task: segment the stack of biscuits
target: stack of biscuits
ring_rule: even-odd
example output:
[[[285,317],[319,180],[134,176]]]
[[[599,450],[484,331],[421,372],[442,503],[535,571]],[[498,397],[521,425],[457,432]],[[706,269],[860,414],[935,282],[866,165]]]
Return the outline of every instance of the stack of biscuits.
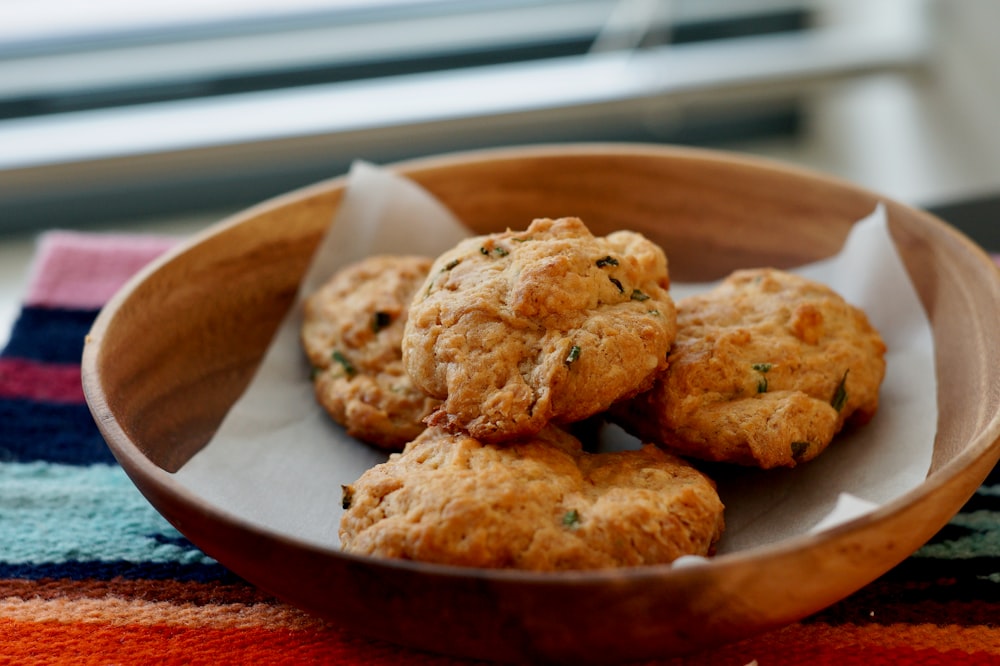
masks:
[[[773,269],[737,271],[710,293],[673,302],[665,251],[638,233],[623,230],[596,238],[578,218],[537,219],[525,229],[469,238],[437,258],[375,256],[342,269],[306,301],[301,341],[312,364],[317,400],[353,438],[393,453],[344,489],[340,539],[346,552],[464,566],[549,571],[664,564],[686,555],[711,555],[724,527],[724,508],[712,479],[696,466],[705,460],[766,468],[795,466],[819,455],[846,424],[862,424],[875,415],[886,347],[863,313],[825,286]],[[596,452],[577,438],[605,420],[615,422],[645,443],[633,451]]]

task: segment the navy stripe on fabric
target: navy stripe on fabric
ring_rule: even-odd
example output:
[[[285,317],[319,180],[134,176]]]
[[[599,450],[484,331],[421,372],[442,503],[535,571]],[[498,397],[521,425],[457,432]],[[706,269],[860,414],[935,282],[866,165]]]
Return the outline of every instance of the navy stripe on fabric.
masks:
[[[926,543],[933,544],[951,541],[969,537],[975,535],[976,531],[968,527],[960,525],[948,523],[931,538]]]
[[[987,486],[1000,485],[1000,464],[997,464],[991,471],[987,477],[982,485]]]
[[[945,579],[969,579],[984,580],[1000,571],[1000,556],[974,556],[960,559],[960,564],[955,564],[960,558],[943,558],[912,556],[903,561],[883,576],[887,580],[896,581],[927,582]]]
[[[186,582],[223,583],[236,583],[244,581],[220,564],[193,564],[114,561],[71,561],[61,563],[47,563],[41,564],[0,562],[0,579],[42,580],[47,579],[98,580],[110,580],[117,578],[132,580],[174,580]]]
[[[94,309],[72,309],[23,306],[12,330],[9,341],[2,354],[3,356],[55,363],[80,363],[85,337],[89,331],[98,311]]]
[[[970,513],[976,511],[988,511],[1000,513],[1000,495],[985,494],[977,493],[962,506],[961,513]]]
[[[930,600],[942,602],[965,602],[980,601],[992,603],[1000,603],[1000,583],[978,577],[970,577],[961,579],[944,578],[916,583],[910,581],[881,578],[871,583],[844,600],[841,604],[863,606],[870,608],[879,606],[879,599],[889,599],[898,603],[917,603]]]
[[[75,465],[88,465],[96,463],[115,463],[114,458],[100,433],[86,404],[45,403],[21,399],[0,399],[0,462],[25,462],[42,461]]]

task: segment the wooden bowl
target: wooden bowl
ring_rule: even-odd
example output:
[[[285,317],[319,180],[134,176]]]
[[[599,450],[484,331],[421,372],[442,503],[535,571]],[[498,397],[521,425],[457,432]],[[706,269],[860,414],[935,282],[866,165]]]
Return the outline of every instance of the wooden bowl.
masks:
[[[935,342],[939,415],[931,469],[924,482],[896,500],[833,529],[718,557],[703,566],[672,569],[668,566],[551,574],[471,569],[351,556],[269,532],[228,514],[180,486],[171,474],[207,442],[248,382],[342,196],[346,180],[338,178],[268,201],[217,225],[156,262],[129,283],[101,312],[84,348],[83,376],[87,399],[110,448],[146,498],[188,538],[235,573],[295,605],[361,633],[425,650],[494,660],[583,662],[645,658],[687,653],[782,626],[828,606],[870,582],[916,550],[951,518],[985,478],[1000,456],[1000,277],[986,254],[952,228],[927,214],[838,180],[781,165],[714,152],[639,145],[576,145],[483,151],[407,162],[392,167],[426,187],[475,232],[493,231],[540,216],[580,215],[598,235],[623,227],[636,229],[669,249],[672,277],[684,281],[718,278],[739,267],[767,264],[786,268],[836,253],[853,223],[885,201],[893,237],[929,317]]]

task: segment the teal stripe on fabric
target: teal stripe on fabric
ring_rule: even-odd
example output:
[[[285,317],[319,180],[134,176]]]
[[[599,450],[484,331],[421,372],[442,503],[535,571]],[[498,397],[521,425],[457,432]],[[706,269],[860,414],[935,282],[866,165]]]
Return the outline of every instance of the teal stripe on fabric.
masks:
[[[120,561],[157,563],[206,564],[215,562],[184,538],[157,513],[117,465],[98,464],[85,466],[33,462],[29,463],[0,463],[0,562],[11,564],[36,564],[78,561]]]
[[[918,550],[913,556],[946,559],[966,559],[980,557],[996,557],[1000,550],[1000,512],[981,510],[965,513],[958,513],[950,522],[948,526],[962,528],[964,533],[960,536],[936,543],[929,543]]]

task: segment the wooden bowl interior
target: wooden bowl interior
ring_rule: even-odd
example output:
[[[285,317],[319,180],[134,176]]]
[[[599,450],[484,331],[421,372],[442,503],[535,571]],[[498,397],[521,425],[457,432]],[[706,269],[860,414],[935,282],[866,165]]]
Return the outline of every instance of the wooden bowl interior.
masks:
[[[372,593],[385,584],[407,586],[414,605],[425,595],[452,595],[448,608],[474,615],[475,602],[533,604],[536,613],[512,635],[486,636],[488,625],[464,643],[446,630],[432,631],[401,601],[401,612],[344,602],[343,622],[379,624],[379,612],[395,617],[392,639],[433,650],[449,639],[455,654],[520,658],[531,652],[552,657],[644,656],[694,647],[783,623],[829,604],[891,567],[933,534],[975,489],[996,460],[1000,383],[993,369],[1000,367],[1000,280],[983,253],[949,227],[918,211],[888,200],[889,227],[931,320],[936,346],[939,423],[929,487],[856,528],[845,527],[827,540],[812,540],[807,556],[776,549],[766,561],[740,555],[705,571],[644,573],[549,579],[567,585],[554,595],[539,578],[501,575],[480,583],[482,600],[455,573],[355,560],[218,524],[209,507],[189,528],[197,534],[222,529],[234,549],[260,549],[259,562],[242,559],[236,571],[278,594],[283,583],[267,570],[280,558],[343,588],[343,596]],[[174,471],[206,443],[247,382],[288,306],[313,250],[336,210],[345,181],[337,178],[260,205],[212,229],[151,268],[112,301],[96,326],[85,360],[85,383],[100,425],[119,459],[154,504],[174,521],[198,499],[176,496],[159,470]],[[497,151],[416,161],[395,167],[428,189],[476,233],[525,226],[535,217],[578,215],[599,235],[621,227],[640,231],[666,248],[674,281],[716,279],[739,267],[767,265],[788,267],[836,253],[854,221],[870,213],[880,197],[849,184],[784,167],[707,152],[636,146],[586,146]],[[580,618],[575,636],[591,631],[590,642],[574,652],[572,637],[544,633],[567,619],[544,617],[594,606],[585,599],[622,607],[622,613],[667,613],[664,627],[640,639]],[[331,616],[319,591],[301,590],[287,596],[298,605]],[[793,594],[762,578],[771,566],[775,579],[797,580],[802,587]],[[901,529],[902,520],[924,520],[921,529]],[[680,613],[666,609],[663,594],[680,607]],[[636,595],[631,603],[621,599],[623,591]]]

